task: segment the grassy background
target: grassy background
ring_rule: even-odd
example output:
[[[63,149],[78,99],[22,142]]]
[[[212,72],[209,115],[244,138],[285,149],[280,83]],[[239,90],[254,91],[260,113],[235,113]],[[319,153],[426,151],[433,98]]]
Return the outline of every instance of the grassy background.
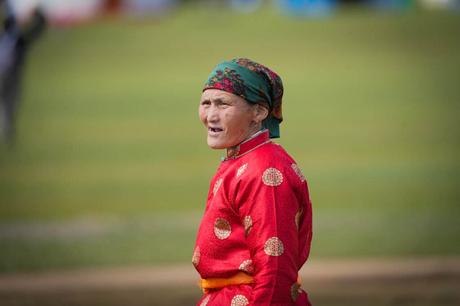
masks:
[[[209,150],[205,142],[205,132],[198,121],[197,110],[201,87],[208,74],[219,61],[239,56],[249,57],[272,68],[282,76],[285,86],[281,143],[295,158],[309,181],[314,208],[314,237],[312,257],[323,257],[459,255],[460,182],[460,17],[443,12],[409,12],[402,14],[381,14],[371,11],[344,10],[332,19],[296,20],[265,10],[248,16],[208,9],[184,8],[163,19],[154,21],[105,20],[75,28],[52,29],[35,45],[28,63],[18,127],[19,136],[13,148],[0,147],[0,272],[87,266],[189,261],[209,182],[223,153]]]

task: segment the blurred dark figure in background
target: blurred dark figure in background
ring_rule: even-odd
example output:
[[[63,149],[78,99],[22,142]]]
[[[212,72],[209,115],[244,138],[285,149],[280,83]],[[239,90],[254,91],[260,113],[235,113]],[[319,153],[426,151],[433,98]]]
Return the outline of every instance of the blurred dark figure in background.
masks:
[[[33,13],[28,21],[24,26],[20,26],[16,18],[13,14],[7,12],[7,15],[4,21],[4,31],[1,36],[0,41],[0,97],[1,101],[0,116],[0,136],[5,143],[12,144],[15,136],[15,127],[16,115],[20,99],[22,74],[28,51],[31,45],[40,35],[46,27],[46,20],[44,14],[37,8]]]

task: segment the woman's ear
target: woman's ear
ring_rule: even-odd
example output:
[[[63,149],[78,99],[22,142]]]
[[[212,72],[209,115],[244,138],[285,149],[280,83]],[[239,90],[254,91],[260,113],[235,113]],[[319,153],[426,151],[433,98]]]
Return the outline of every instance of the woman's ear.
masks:
[[[269,110],[268,109],[268,108],[261,104],[255,104],[254,107],[254,120],[256,123],[260,123],[266,118],[267,118]]]

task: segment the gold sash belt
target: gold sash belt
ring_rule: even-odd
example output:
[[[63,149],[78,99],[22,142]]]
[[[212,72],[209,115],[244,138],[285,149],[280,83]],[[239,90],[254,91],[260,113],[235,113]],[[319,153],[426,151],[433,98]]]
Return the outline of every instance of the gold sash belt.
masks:
[[[219,289],[232,285],[251,284],[255,282],[253,277],[244,272],[238,272],[238,273],[228,278],[216,278],[200,279],[199,284],[200,287],[204,293],[208,293],[212,290]],[[301,279],[299,275],[297,279],[297,284],[300,289],[301,286]]]
[[[246,273],[242,272],[238,272],[238,273],[228,278],[212,278],[202,279],[199,281],[199,285],[205,294],[214,289],[219,289],[228,286],[233,285],[250,284],[254,283],[254,278]]]

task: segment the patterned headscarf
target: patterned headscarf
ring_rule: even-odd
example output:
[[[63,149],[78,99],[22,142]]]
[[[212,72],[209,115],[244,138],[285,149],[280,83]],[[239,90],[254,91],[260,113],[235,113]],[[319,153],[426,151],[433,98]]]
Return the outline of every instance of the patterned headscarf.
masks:
[[[245,58],[237,58],[230,61],[225,61],[217,65],[210,75],[204,87],[203,91],[210,89],[219,89],[239,96],[243,98],[248,102],[252,104],[261,104],[269,107],[269,115],[261,124],[269,130],[271,139],[280,137],[279,125],[282,121],[282,106],[283,86],[281,78],[274,72],[268,68],[260,64]]]

